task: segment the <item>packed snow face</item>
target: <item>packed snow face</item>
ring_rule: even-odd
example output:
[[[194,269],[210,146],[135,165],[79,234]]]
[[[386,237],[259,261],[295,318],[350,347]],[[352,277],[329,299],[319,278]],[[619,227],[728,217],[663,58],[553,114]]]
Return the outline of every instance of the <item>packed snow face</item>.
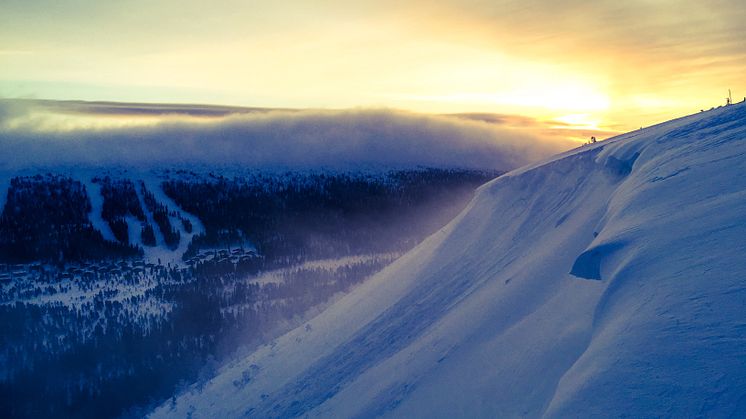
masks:
[[[309,322],[250,355],[223,368],[215,378],[190,389],[154,411],[152,417],[376,417],[574,417],[613,416],[652,417],[731,416],[746,411],[746,283],[746,106],[732,105],[636,131],[511,172],[481,188],[471,205],[447,226]]]

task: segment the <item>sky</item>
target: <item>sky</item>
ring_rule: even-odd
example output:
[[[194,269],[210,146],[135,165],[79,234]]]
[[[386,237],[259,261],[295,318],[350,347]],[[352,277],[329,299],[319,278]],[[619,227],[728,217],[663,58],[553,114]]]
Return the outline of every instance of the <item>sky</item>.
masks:
[[[730,88],[738,102],[746,95],[746,80],[743,69],[746,47],[746,3],[741,0],[599,0],[591,2],[574,0],[356,1],[181,1],[3,0],[0,12],[0,97],[42,99],[164,103],[190,103],[279,108],[314,109],[383,108],[434,114],[453,114],[497,120],[579,140],[594,132],[603,137],[723,104]]]

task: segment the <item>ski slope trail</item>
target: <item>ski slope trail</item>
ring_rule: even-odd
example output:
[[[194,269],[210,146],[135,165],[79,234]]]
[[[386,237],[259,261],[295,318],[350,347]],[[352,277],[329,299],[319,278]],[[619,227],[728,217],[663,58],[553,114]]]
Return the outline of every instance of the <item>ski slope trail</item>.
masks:
[[[248,356],[223,367],[215,378],[190,388],[152,412],[151,417],[581,417],[609,416],[652,417],[730,416],[746,410],[746,136],[746,105],[733,105],[667,122],[577,149],[505,175],[481,187],[471,204],[451,223],[313,319]]]
[[[0,172],[0,213],[1,215],[7,201],[7,197],[10,184],[10,175],[6,173]]]
[[[103,214],[104,198],[101,192],[101,185],[93,182],[90,176],[83,176],[79,179],[87,191],[87,195],[91,204],[91,212],[89,212],[89,218],[94,228],[100,232],[105,240],[115,242],[117,241],[108,223],[103,218]],[[130,239],[132,237],[132,226],[129,226]],[[139,232],[139,224],[134,231]],[[137,243],[135,241],[130,240],[130,243]]]
[[[161,184],[162,180],[153,175],[148,176],[141,173],[136,181],[138,197],[149,221],[155,228],[156,242],[158,246],[152,247],[144,247],[146,259],[153,261],[159,260],[164,264],[168,263],[176,265],[180,264],[183,256],[192,240],[194,236],[205,233],[205,229],[201,221],[195,216],[183,210],[169,197],[164,193]],[[169,213],[169,221],[174,228],[179,231],[180,239],[178,246],[174,250],[170,249],[166,246],[163,234],[154,219],[152,213],[145,204],[142,196],[142,192],[138,187],[141,181],[148,191],[152,193],[157,203],[164,205],[167,209]],[[170,214],[176,214],[190,221],[192,226],[192,231],[188,232],[179,218]]]

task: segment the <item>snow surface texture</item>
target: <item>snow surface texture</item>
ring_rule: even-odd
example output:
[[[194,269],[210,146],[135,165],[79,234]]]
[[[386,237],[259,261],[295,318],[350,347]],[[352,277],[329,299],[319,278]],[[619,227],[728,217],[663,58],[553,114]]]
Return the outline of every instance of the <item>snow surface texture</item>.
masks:
[[[547,161],[514,171],[482,187],[470,205],[447,226],[304,325],[238,361],[223,367],[216,378],[190,389],[153,412],[152,417],[320,417],[582,417],[605,416],[654,417],[731,416],[746,411],[746,258],[746,105],[733,105],[654,126],[556,156]]]

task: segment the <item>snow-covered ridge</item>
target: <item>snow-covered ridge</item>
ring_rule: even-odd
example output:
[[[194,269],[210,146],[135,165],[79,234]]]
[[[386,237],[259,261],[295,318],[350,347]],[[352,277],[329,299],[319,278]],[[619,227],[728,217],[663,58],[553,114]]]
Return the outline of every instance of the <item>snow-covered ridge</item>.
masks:
[[[746,409],[746,320],[744,316],[746,258],[746,105],[733,105],[675,120],[578,149],[509,173],[482,187],[470,205],[447,226],[302,327],[226,367],[214,379],[188,391],[154,411],[152,417],[288,417],[292,416],[329,417],[584,417],[593,416],[672,417],[736,415]]]

